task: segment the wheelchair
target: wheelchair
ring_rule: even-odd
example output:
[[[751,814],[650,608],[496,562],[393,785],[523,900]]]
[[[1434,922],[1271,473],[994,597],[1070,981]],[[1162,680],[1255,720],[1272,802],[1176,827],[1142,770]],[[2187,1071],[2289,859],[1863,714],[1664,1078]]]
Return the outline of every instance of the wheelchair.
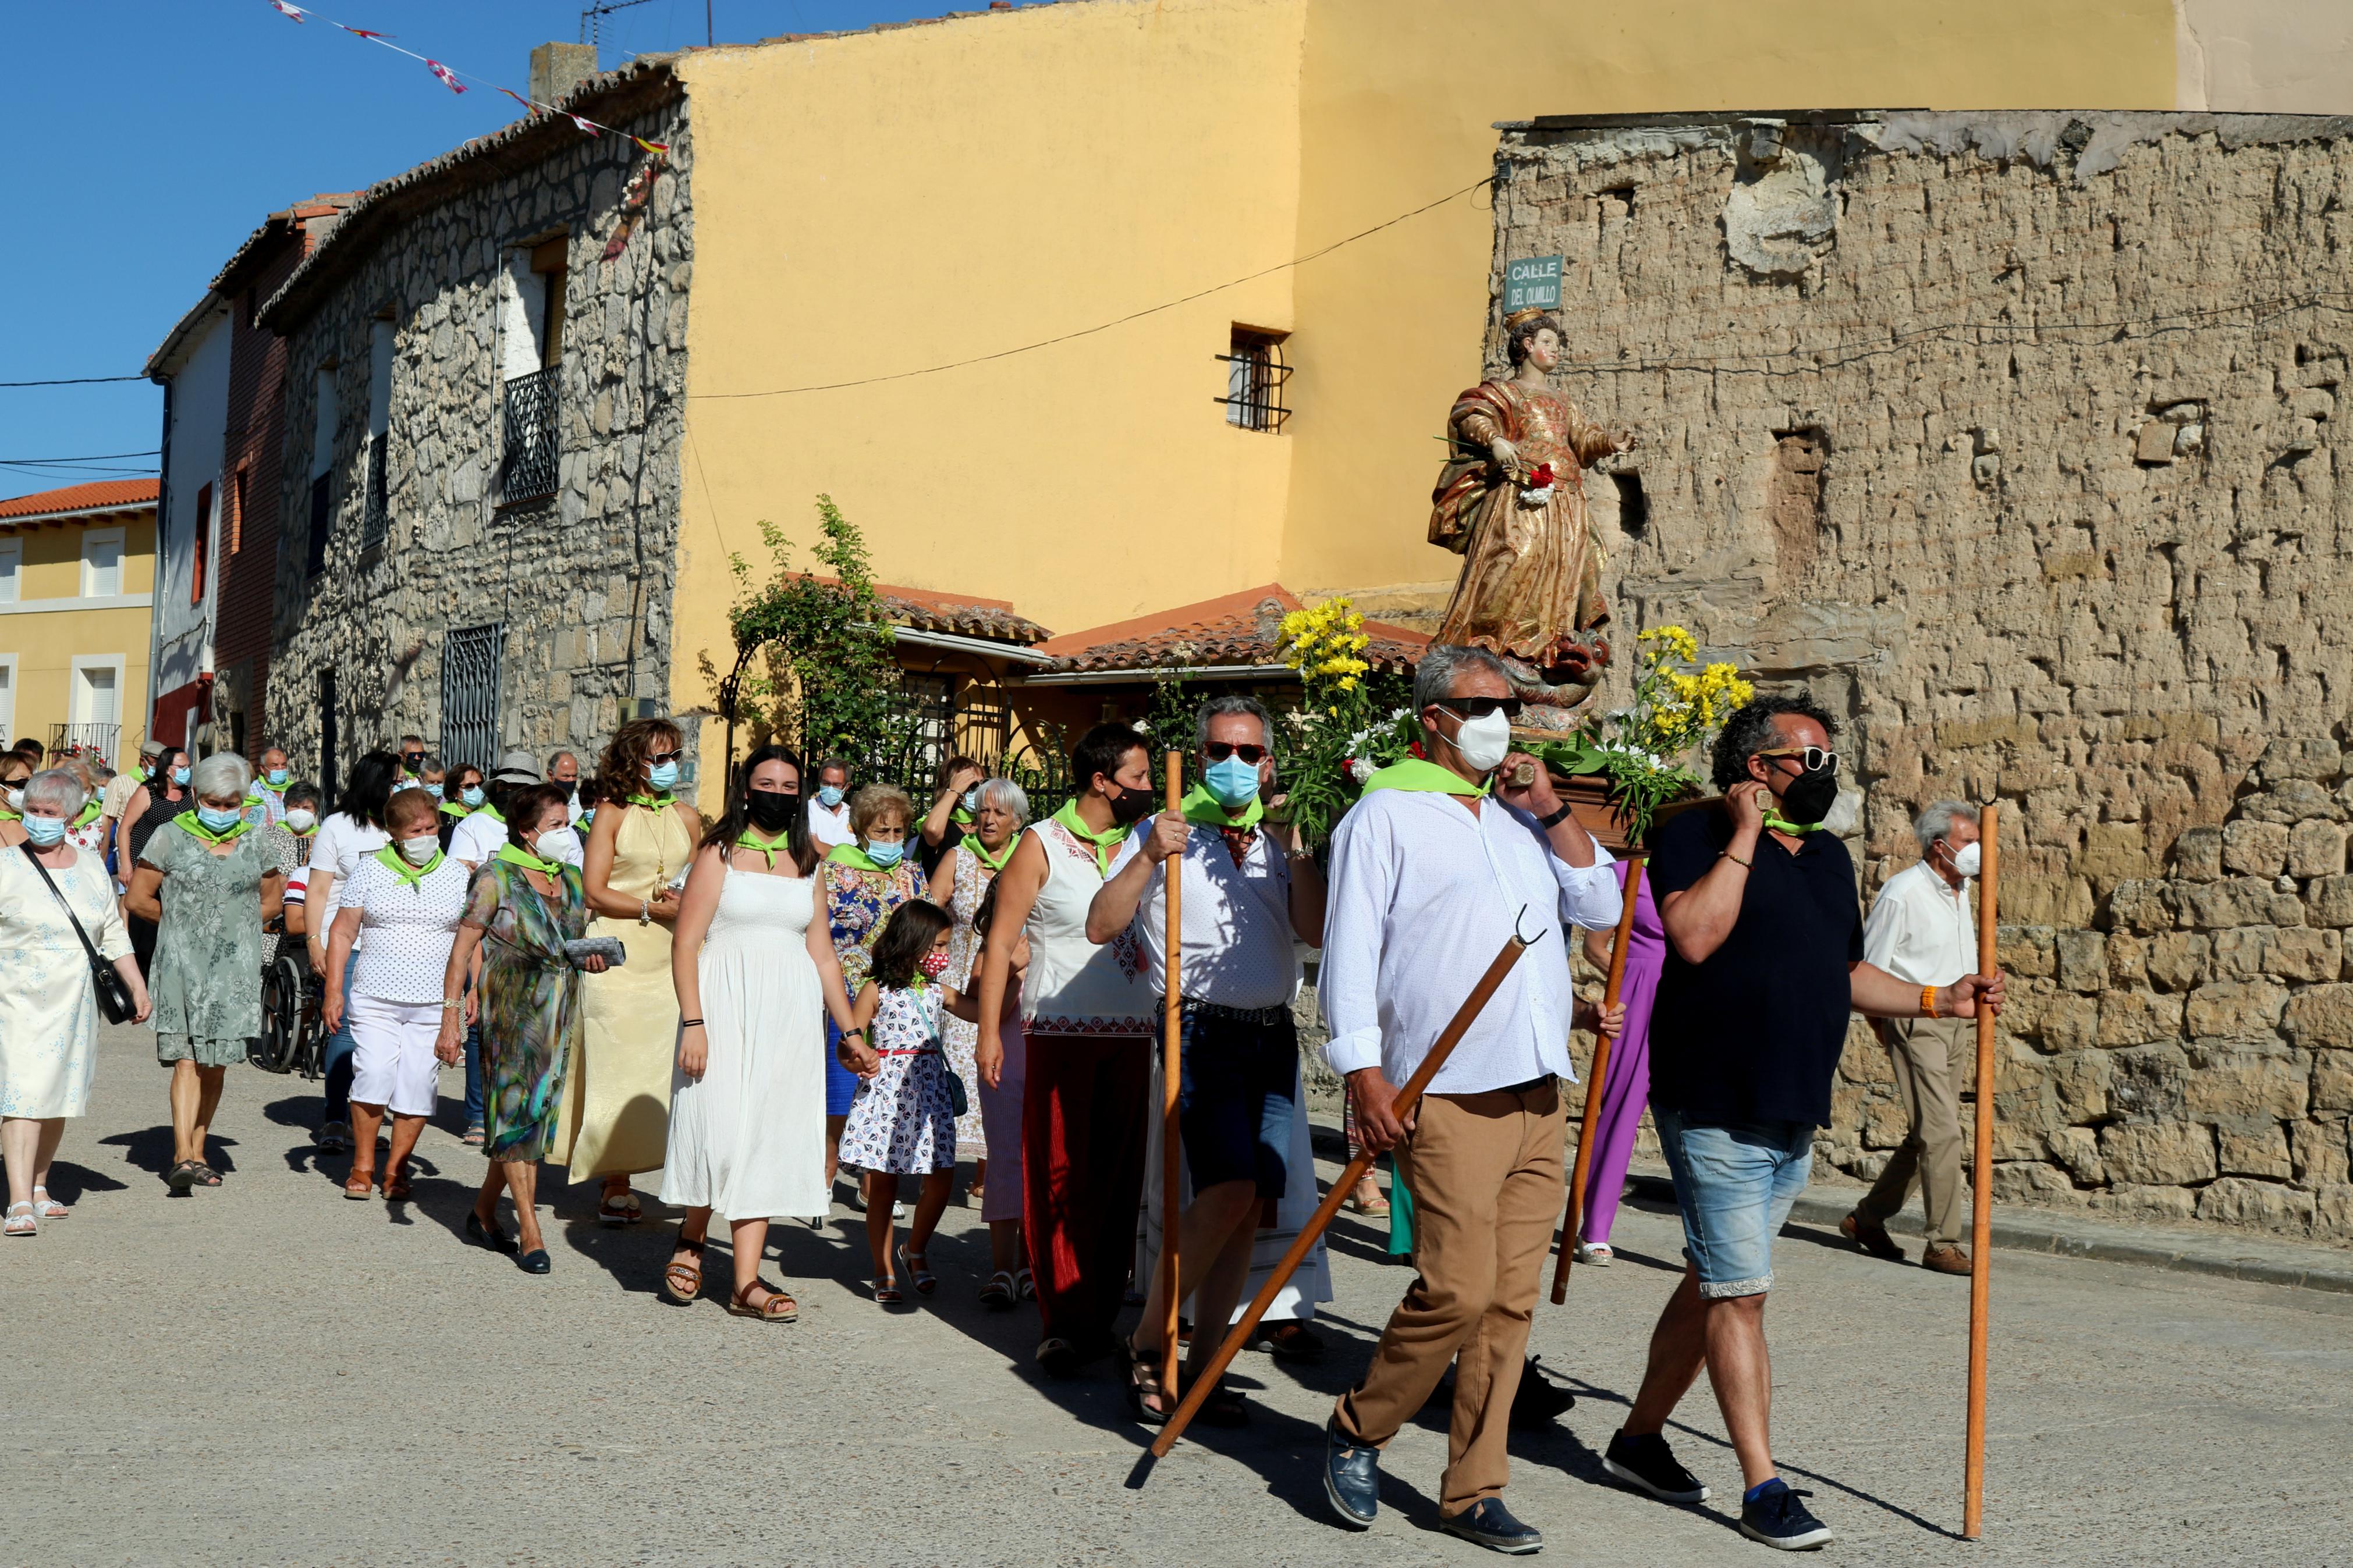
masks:
[[[323,982],[312,974],[301,953],[287,953],[279,957],[262,972],[262,1031],[258,1047],[249,1054],[252,1064],[271,1072],[296,1073],[313,1081],[322,1076],[325,1030],[323,1021]]]

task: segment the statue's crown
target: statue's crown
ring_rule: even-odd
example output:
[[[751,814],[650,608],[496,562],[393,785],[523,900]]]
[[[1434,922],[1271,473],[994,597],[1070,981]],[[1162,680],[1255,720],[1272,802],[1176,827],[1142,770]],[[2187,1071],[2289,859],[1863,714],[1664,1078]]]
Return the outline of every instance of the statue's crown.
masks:
[[[1504,318],[1504,327],[1508,331],[1527,321],[1552,314],[1551,309],[1545,307],[1531,307],[1510,312]]]

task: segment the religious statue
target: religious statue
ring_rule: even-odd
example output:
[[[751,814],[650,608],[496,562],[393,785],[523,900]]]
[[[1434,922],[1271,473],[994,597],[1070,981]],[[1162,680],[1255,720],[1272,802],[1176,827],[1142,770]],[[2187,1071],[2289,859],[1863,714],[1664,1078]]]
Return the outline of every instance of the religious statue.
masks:
[[[1634,444],[1589,422],[1573,403],[1551,391],[1547,377],[1562,358],[1563,336],[1557,319],[1541,310],[1522,310],[1505,319],[1512,377],[1485,383],[1459,395],[1448,418],[1452,454],[1434,492],[1429,540],[1464,555],[1463,568],[1433,640],[1484,647],[1504,660],[1524,706],[1521,728],[1565,731],[1574,730],[1610,655],[1599,633],[1610,617],[1599,586],[1605,548],[1589,522],[1582,479],[1584,468]]]

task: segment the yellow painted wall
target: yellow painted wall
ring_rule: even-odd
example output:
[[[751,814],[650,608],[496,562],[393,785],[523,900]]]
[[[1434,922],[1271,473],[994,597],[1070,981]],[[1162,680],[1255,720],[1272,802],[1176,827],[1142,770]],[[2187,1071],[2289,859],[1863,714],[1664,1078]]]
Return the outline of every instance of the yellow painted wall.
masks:
[[[1793,8],[1737,0],[1664,0],[1611,7],[1515,0],[1454,5],[1420,0],[1313,0],[1308,12],[1300,89],[1300,255],[1470,185],[1491,169],[1497,121],[1545,115],[1823,107],[2173,109],[2177,70],[2172,0],[1987,0],[1967,5],[1829,0]],[[1436,441],[1453,394],[1479,379],[1493,232],[1483,190],[1296,269],[1292,489],[1279,579],[1302,593],[1452,581],[1460,559],[1425,542],[1429,497],[1443,450]]]
[[[119,655],[123,659],[119,689],[121,732],[114,763],[119,768],[144,738],[150,646],[150,609],[115,608],[0,613],[0,655],[16,655],[14,713],[5,744],[26,735],[48,743],[52,726],[69,720],[70,676],[76,656]],[[83,523],[16,530],[23,550],[17,603],[79,597]],[[154,529],[152,511],[133,519],[99,518],[96,526],[123,526],[122,585],[125,595],[153,594],[154,575]]]

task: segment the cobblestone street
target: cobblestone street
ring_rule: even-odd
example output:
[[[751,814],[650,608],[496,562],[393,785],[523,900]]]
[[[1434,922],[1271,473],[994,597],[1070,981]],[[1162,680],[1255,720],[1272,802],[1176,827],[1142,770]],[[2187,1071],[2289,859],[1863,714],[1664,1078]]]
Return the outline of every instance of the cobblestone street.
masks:
[[[1381,1261],[1373,1227],[1347,1218],[1335,1234],[1331,1355],[1303,1370],[1250,1353],[1235,1369],[1258,1408],[1250,1428],[1190,1438],[1141,1486],[1130,1485],[1144,1444],[1107,1370],[1073,1384],[1042,1383],[1028,1363],[1034,1317],[986,1314],[973,1300],[987,1247],[975,1210],[953,1207],[933,1255],[944,1282],[935,1300],[895,1317],[854,1293],[864,1242],[843,1225],[778,1226],[779,1270],[804,1304],[797,1326],[767,1327],[725,1315],[715,1294],[681,1310],[656,1293],[670,1226],[599,1231],[586,1188],[557,1189],[554,1276],[536,1279],[457,1238],[481,1163],[444,1125],[427,1132],[413,1205],[343,1202],[341,1160],[312,1166],[311,1085],[238,1068],[216,1126],[227,1184],[172,1201],[162,1185],[164,1086],[143,1029],[105,1035],[90,1116],[69,1125],[56,1185],[75,1214],[0,1250],[0,1294],[12,1326],[0,1381],[10,1479],[5,1557],[12,1563],[1456,1563],[1485,1557],[1433,1528],[1444,1427],[1434,1411],[1389,1449],[1379,1525],[1361,1539],[1328,1525],[1317,1473],[1324,1412],[1356,1372],[1407,1276]],[[2353,1427],[2353,1297],[2008,1252],[1997,1254],[1986,1541],[1958,1542],[1966,1282],[1864,1260],[1802,1225],[1782,1239],[1771,1320],[1778,1458],[1840,1537],[1824,1560],[1857,1563],[2319,1563],[2339,1555],[2353,1517],[2342,1483]],[[1703,1384],[1671,1436],[1717,1500],[1687,1511],[1637,1499],[1601,1479],[1598,1458],[1632,1388],[1677,1243],[1671,1216],[1630,1206],[1615,1268],[1577,1271],[1567,1310],[1539,1306],[1533,1348],[1578,1388],[1579,1405],[1554,1430],[1514,1438],[1514,1509],[1547,1533],[1547,1562],[1713,1563],[1766,1558],[1734,1531],[1739,1476]]]

